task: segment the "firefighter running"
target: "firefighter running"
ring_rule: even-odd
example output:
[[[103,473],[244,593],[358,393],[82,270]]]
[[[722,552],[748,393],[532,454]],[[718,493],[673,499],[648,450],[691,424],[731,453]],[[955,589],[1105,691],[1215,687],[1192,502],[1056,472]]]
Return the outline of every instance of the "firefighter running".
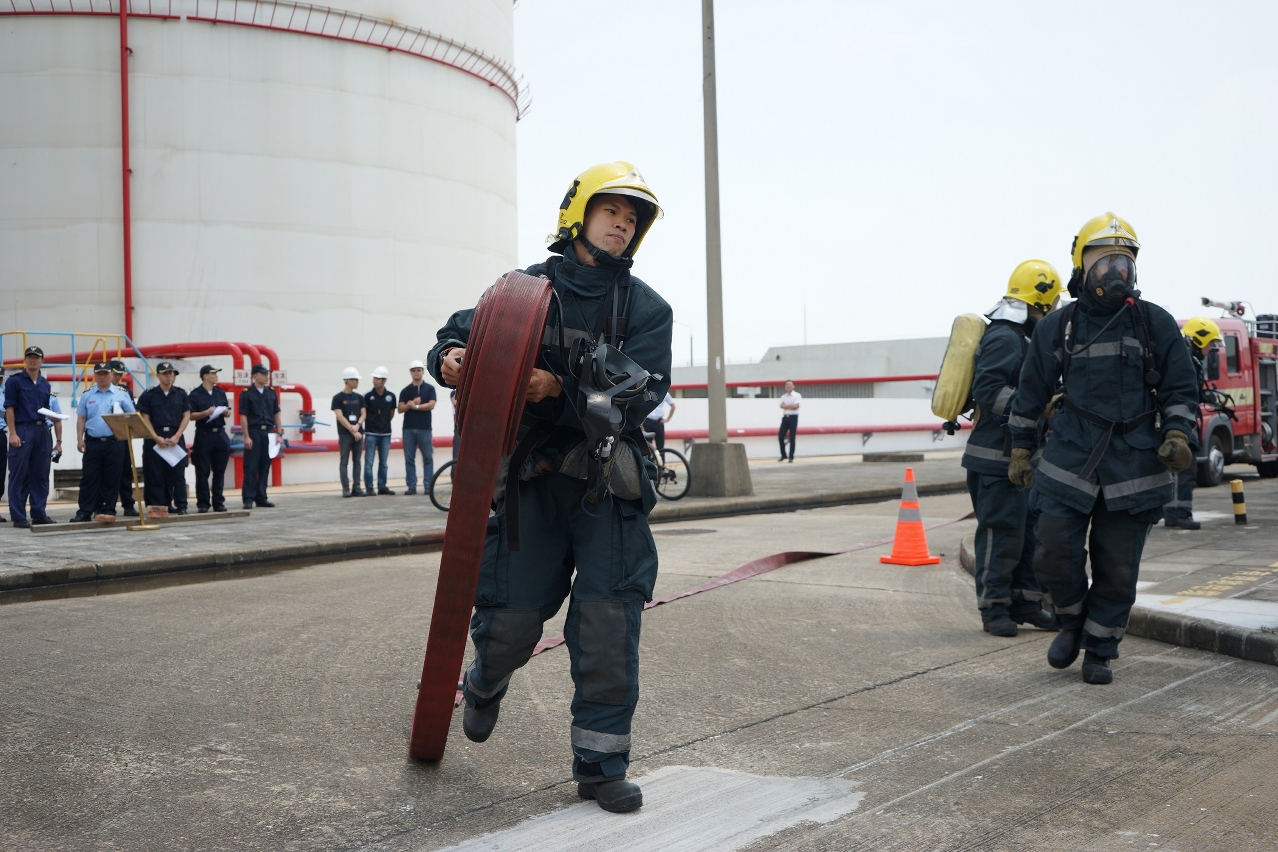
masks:
[[[977,522],[974,553],[977,602],[985,632],[1002,637],[1017,637],[1019,624],[1030,624],[1045,630],[1056,630],[1056,618],[1042,607],[1043,595],[1032,564],[1035,544],[1033,516],[1028,511],[1028,490],[1007,479],[1012,440],[1007,425],[1033,327],[1057,304],[1062,287],[1057,271],[1045,261],[1029,260],[1018,265],[1011,275],[1005,296],[985,316],[990,320],[978,347],[970,394],[976,405],[973,429],[962,460]]]
[[[1039,514],[1035,568],[1052,601],[1062,628],[1047,653],[1050,666],[1067,669],[1084,649],[1083,680],[1089,684],[1111,683],[1110,659],[1116,658],[1134,600],[1141,555],[1148,532],[1173,494],[1173,472],[1185,471],[1194,461],[1188,437],[1196,427],[1198,393],[1194,369],[1175,320],[1162,308],[1142,300],[1136,286],[1136,256],[1141,246],[1131,225],[1110,212],[1086,222],[1075,239],[1069,293],[1078,300],[1048,316],[1036,326],[1013,402],[1009,423],[1013,447],[1008,476],[1015,483],[1031,488],[1030,510]],[[1032,458],[1038,443],[1038,426],[1061,381],[1064,389],[1040,458]],[[1092,578],[1090,586],[1085,566],[1090,545]]]
[[[540,356],[530,381],[516,449],[499,478],[495,514],[490,518],[471,625],[476,658],[464,675],[464,734],[475,743],[490,737],[513,673],[527,663],[548,621],[568,598],[565,632],[575,690],[571,706],[572,771],[581,796],[612,812],[631,811],[643,805],[640,787],[625,780],[631,748],[631,722],[639,696],[638,655],[641,609],[651,599],[657,571],[657,553],[646,517],[655,502],[655,466],[643,451],[642,423],[668,391],[671,359],[672,311],[663,298],[629,272],[636,250],[662,209],[639,173],[631,164],[618,162],[591,167],[572,182],[563,202],[549,250],[559,254],[525,271],[551,280],[555,292]],[[474,311],[461,310],[440,331],[427,365],[443,386],[456,386]]]

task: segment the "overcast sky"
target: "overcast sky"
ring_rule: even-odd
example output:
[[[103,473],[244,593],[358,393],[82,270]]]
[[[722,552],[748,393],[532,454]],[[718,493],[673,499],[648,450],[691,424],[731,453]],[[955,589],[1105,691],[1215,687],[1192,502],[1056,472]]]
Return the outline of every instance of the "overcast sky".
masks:
[[[803,343],[817,343],[946,335],[956,313],[987,310],[1002,294],[1011,270],[1024,259],[1045,258],[1068,280],[1072,237],[1086,219],[1112,209],[1132,223],[1142,243],[1138,281],[1146,297],[1183,318],[1203,312],[1197,297],[1250,300],[1259,312],[1278,312],[1278,49],[1278,4],[1270,2],[850,2],[719,0],[716,11],[726,342],[728,360],[758,359],[769,346]],[[590,164],[618,159],[636,163],[667,213],[644,242],[633,270],[673,304],[675,364],[686,363],[691,334],[698,364],[705,361],[704,212],[700,15],[699,0],[520,0],[515,10],[517,63],[536,99],[518,128],[520,262],[541,260],[565,188]]]

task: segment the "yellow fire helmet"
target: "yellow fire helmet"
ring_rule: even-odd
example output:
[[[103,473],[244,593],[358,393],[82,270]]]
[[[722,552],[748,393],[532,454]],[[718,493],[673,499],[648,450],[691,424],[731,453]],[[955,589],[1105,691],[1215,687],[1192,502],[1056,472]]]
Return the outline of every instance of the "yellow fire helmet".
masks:
[[[1018,265],[1011,275],[1005,297],[1018,300],[1045,312],[1050,312],[1058,300],[1063,286],[1058,273],[1050,263],[1042,260],[1027,260]]]
[[[1198,350],[1206,350],[1214,340],[1222,340],[1220,328],[1214,320],[1204,317],[1193,317],[1185,322],[1182,328],[1182,333]]]
[[[1133,254],[1138,254],[1140,247],[1134,228],[1126,221],[1110,211],[1086,221],[1075,238],[1071,249],[1074,271],[1081,271],[1083,264],[1082,258],[1084,249],[1089,246],[1118,245],[1130,248]]]
[[[634,236],[624,255],[629,258],[634,255],[652,223],[664,215],[655,195],[633,164],[620,161],[593,166],[579,175],[568,189],[560,207],[556,231],[548,238],[549,250],[562,253],[571,241],[582,235],[587,205],[596,194],[615,194],[627,196],[639,202],[635,204],[639,219]]]

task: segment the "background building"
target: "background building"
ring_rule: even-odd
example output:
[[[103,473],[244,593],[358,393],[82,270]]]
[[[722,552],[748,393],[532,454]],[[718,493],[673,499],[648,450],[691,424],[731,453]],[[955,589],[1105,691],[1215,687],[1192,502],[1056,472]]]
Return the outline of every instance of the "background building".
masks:
[[[511,0],[339,0],[342,9],[250,0],[154,0],[131,3],[128,22],[132,337],[139,346],[186,341],[244,341],[273,347],[290,381],[308,386],[322,422],[344,366],[355,365],[366,378],[377,364],[389,367],[395,391],[408,382],[408,361],[424,357],[440,324],[459,306],[467,305],[516,261],[515,122],[528,97],[509,63],[514,48]],[[0,0],[0,146],[0,330],[125,331],[124,190],[122,185],[121,36],[118,0]],[[285,478],[291,482],[334,479],[334,456],[316,452],[309,460],[290,457]],[[285,394],[285,421],[296,424],[301,397]],[[15,358],[16,342],[6,339],[4,358]],[[178,383],[192,388],[199,379],[190,371]],[[315,437],[335,438],[333,428],[320,427]],[[62,466],[80,465],[72,452]]]

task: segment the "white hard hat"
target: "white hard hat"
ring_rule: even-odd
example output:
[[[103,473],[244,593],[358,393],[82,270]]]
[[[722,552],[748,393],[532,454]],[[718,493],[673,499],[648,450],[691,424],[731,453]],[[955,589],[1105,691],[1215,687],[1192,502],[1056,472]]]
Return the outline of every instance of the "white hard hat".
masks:
[[[420,360],[414,360],[410,363],[409,368],[410,370],[415,369],[424,369],[425,367],[424,363]]]
[[[361,378],[360,374],[356,368],[352,367],[348,367],[343,370],[342,376],[343,380],[348,380],[352,379],[356,380],[360,380]]]
[[[384,366],[379,366],[371,372],[372,378],[379,378],[388,379],[390,376],[388,369]]]

